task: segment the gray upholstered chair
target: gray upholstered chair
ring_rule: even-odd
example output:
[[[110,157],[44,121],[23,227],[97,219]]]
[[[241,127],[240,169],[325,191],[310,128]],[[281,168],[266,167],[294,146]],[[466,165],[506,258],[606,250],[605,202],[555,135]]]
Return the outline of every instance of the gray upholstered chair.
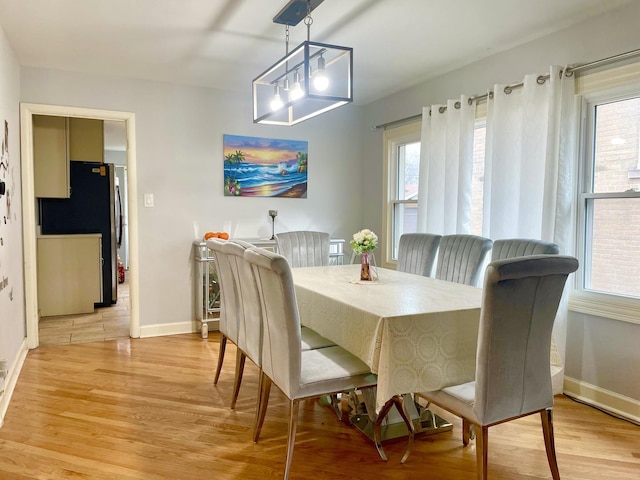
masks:
[[[206,241],[207,247],[212,250],[215,259],[220,289],[220,309],[219,330],[221,335],[218,359],[214,380],[214,384],[217,384],[221,371],[226,350],[226,345],[228,340],[237,345],[238,340],[239,322],[239,298],[229,260],[228,255],[222,250],[226,242],[222,240],[213,238]]]
[[[330,235],[324,232],[308,231],[292,231],[275,234],[278,251],[278,253],[286,258],[292,268],[300,267],[323,266],[329,265],[330,239]]]
[[[234,287],[237,293],[238,305],[238,329],[236,359],[236,368],[234,386],[231,404],[231,408],[234,409],[238,397],[244,369],[245,361],[247,357],[260,368],[261,362],[262,340],[262,321],[259,296],[251,267],[244,259],[244,251],[248,248],[254,248],[252,244],[239,240],[229,240],[221,247],[222,251],[227,257],[233,277]]]
[[[489,264],[486,270],[480,319],[476,359],[476,376],[474,382],[448,387],[438,391],[424,392],[415,394],[463,418],[463,444],[468,445],[471,425],[475,426],[478,479],[487,479],[488,427],[534,413],[540,413],[548,461],[554,480],[560,479],[555,452],[552,419],[553,394],[550,370],[550,348],[553,325],[567,277],[578,268],[578,261],[574,257],[554,255],[536,255],[500,260]]]
[[[559,246],[555,243],[532,239],[500,239],[494,241],[491,256],[491,261],[493,261],[520,256],[543,254],[559,254]]]
[[[252,264],[260,294],[264,327],[262,361],[262,370],[259,382],[261,391],[254,440],[257,441],[266,413],[271,385],[275,384],[289,400],[290,412],[287,454],[285,466],[284,479],[288,478],[290,470],[295,440],[299,402],[302,400],[340,392],[350,389],[372,387],[376,385],[376,378],[365,363],[341,347],[336,346],[313,350],[301,350],[300,320],[290,265],[283,256],[261,249],[247,249],[244,257]]]
[[[485,264],[488,254],[492,247],[492,240],[480,236],[461,234],[454,235],[446,235],[442,237],[440,242],[435,277],[439,279],[474,286],[478,286],[481,278],[482,269]]]
[[[234,387],[231,404],[231,409],[235,408],[242,380],[245,362],[247,357],[257,366],[261,368],[262,337],[263,333],[262,316],[259,293],[257,285],[251,265],[244,258],[244,253],[247,248],[254,248],[253,244],[240,240],[231,239],[220,248],[226,256],[233,276],[235,291],[237,295],[238,321],[238,326],[236,364]],[[335,344],[308,327],[301,327],[301,350],[308,350],[336,345]]]
[[[442,236],[433,234],[421,233],[410,233],[401,235],[399,242],[397,262],[397,270],[429,277],[432,276],[440,242]]]

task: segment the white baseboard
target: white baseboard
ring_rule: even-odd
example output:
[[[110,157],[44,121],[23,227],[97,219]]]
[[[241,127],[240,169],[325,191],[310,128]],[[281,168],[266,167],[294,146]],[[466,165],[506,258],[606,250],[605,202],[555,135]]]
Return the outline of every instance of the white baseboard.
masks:
[[[192,333],[199,331],[199,322],[191,321],[186,322],[182,322],[166,324],[158,324],[154,325],[140,326],[140,338],[144,338],[169,335]]]
[[[159,336],[172,335],[200,332],[201,330],[201,321],[190,321],[188,322],[183,322],[167,324],[160,324],[144,326],[140,326],[140,338],[146,338]],[[219,330],[219,319],[208,321],[208,329],[210,332]]]
[[[0,394],[0,428],[3,425],[5,416],[21,370],[28,352],[27,341],[25,338],[17,353],[15,358],[11,362],[5,381],[4,392]]]
[[[629,419],[636,423],[640,423],[640,401],[634,399],[623,395],[618,394],[570,377],[564,376],[564,393],[579,400],[597,407],[616,415]]]

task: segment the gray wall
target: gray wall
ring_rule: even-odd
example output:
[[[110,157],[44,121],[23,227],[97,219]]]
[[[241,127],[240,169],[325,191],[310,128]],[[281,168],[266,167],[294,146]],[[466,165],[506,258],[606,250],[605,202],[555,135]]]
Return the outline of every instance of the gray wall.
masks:
[[[208,231],[229,231],[233,237],[267,237],[271,235],[269,209],[277,209],[276,230],[311,229],[327,231],[334,237],[346,237],[361,227],[362,184],[360,176],[362,117],[360,108],[350,104],[291,128],[256,125],[251,122],[251,88],[243,95],[203,88],[197,88],[104,76],[88,75],[23,67],[21,101],[132,112],[136,114],[138,197],[128,202],[138,202],[140,253],[140,327],[186,322],[193,320],[192,261],[192,242]],[[224,133],[262,137],[307,140],[309,151],[308,190],[306,199],[223,197],[223,137]],[[143,208],[144,193],[154,193],[154,208]]]
[[[18,356],[26,336],[24,293],[24,278],[22,258],[21,186],[19,102],[20,98],[20,69],[16,58],[1,29],[0,30],[0,144],[5,143],[5,120],[8,124],[8,153],[2,155],[2,167],[0,167],[0,180],[6,183],[7,194],[0,197],[0,360],[7,359],[11,376]],[[0,394],[0,426],[7,405],[2,394]],[[0,391],[4,389],[0,377]],[[11,381],[8,377],[7,384]]]
[[[382,131],[372,131],[372,126],[422,113],[420,107],[445,102],[462,94],[475,95],[484,93],[498,83],[518,83],[526,73],[546,73],[550,64],[567,65],[585,63],[640,48],[640,29],[636,26],[640,15],[640,1],[629,5],[505,52],[501,53],[367,105],[364,109],[364,118],[368,120],[363,131],[363,146],[366,180],[363,201],[370,207],[363,211],[363,222],[377,231],[382,231],[382,213],[376,206],[382,207]],[[559,348],[564,356],[566,348],[566,374],[578,380],[613,391],[640,401],[640,383],[635,372],[631,370],[634,365],[640,365],[640,326],[611,320],[582,316],[570,312],[568,322],[556,330]],[[601,338],[601,343],[586,340]],[[614,371],[624,373],[620,375],[609,374]],[[566,334],[566,347],[563,338]]]

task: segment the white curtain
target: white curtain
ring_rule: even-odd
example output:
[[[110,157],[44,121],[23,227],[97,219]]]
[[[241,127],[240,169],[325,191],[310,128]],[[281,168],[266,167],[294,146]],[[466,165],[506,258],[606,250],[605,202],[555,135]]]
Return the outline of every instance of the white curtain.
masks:
[[[505,85],[495,85],[493,99],[488,100],[483,219],[483,235],[495,240],[502,238],[528,238],[548,240],[558,244],[562,254],[574,254],[573,234],[575,227],[576,135],[575,78],[563,75],[560,67],[553,66],[543,84],[539,75],[526,75],[522,87],[505,92]],[[554,345],[561,347],[552,356],[554,375],[554,393],[562,392],[564,347],[566,342],[566,300],[562,301],[554,328]]]
[[[469,233],[471,223],[471,192],[475,104],[470,105],[467,96],[461,96],[460,100],[449,100],[446,106],[438,105],[423,108],[422,121],[420,169],[418,204],[418,231],[439,234]]]

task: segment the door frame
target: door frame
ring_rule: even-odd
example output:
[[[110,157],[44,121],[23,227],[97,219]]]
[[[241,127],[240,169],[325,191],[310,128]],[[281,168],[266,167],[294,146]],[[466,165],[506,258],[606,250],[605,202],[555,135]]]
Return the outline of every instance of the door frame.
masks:
[[[37,348],[39,344],[38,322],[37,265],[36,250],[37,226],[34,183],[33,137],[32,115],[50,115],[99,119],[106,120],[124,121],[126,126],[126,141],[128,180],[127,189],[129,217],[130,301],[130,338],[140,338],[139,295],[139,262],[138,235],[137,184],[135,125],[135,113],[64,106],[27,103],[20,103],[21,141],[22,216],[23,222],[23,242],[25,306],[27,345],[30,349]]]

